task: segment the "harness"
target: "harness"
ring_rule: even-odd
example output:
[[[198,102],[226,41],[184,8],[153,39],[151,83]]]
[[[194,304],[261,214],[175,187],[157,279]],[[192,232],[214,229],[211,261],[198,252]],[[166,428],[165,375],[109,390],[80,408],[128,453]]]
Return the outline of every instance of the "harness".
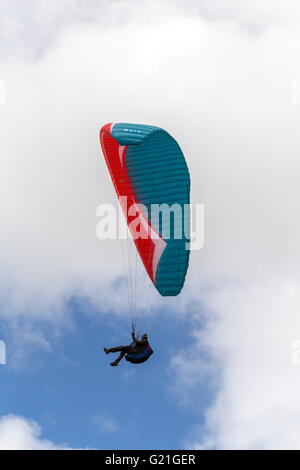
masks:
[[[125,354],[125,359],[129,362],[136,364],[145,362],[153,353],[153,351],[148,343],[145,348],[140,351],[135,351],[129,352]],[[132,345],[134,344],[133,342]]]

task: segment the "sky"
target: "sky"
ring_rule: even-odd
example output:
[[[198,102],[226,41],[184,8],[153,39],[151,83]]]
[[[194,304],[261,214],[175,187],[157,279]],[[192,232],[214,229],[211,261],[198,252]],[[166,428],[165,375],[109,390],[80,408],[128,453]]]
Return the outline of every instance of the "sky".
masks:
[[[103,0],[0,0],[0,260],[0,339],[6,344],[6,365],[0,364],[0,449],[156,449],[300,449],[300,420],[300,301],[299,142],[300,106],[300,4],[295,0],[239,0],[175,0],[171,1]],[[139,331],[147,331],[155,354],[144,365],[133,367],[127,361],[112,369],[102,347],[130,342],[130,328],[120,241],[96,238],[97,208],[101,203],[118,204],[99,144],[99,130],[106,122],[128,122],[158,125],[178,139],[191,173],[191,203],[205,205],[204,249],[192,252],[185,287],[178,299],[161,298],[151,291],[149,309],[139,315]]]

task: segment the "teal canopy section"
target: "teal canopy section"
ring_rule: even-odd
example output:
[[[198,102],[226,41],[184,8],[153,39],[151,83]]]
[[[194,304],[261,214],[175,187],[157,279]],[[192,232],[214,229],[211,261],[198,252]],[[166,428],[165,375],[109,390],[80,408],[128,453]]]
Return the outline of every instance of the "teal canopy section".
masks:
[[[143,139],[153,131],[163,130],[157,127],[148,125],[136,124],[117,123],[113,125],[111,132],[112,137],[121,145],[136,145],[140,144]]]

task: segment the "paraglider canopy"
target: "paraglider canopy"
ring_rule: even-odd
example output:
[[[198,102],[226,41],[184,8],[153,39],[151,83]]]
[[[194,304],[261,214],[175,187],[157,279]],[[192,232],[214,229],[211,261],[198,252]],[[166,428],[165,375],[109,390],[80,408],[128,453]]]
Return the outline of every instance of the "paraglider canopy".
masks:
[[[157,290],[163,296],[177,296],[181,291],[184,283],[189,261],[189,234],[190,216],[189,212],[190,192],[190,178],[188,168],[183,154],[176,140],[164,130],[158,127],[139,124],[120,123],[114,124],[110,123],[103,126],[100,132],[100,140],[105,159],[118,197],[137,250],[150,279]],[[168,215],[169,226],[166,235],[163,220],[163,209]]]

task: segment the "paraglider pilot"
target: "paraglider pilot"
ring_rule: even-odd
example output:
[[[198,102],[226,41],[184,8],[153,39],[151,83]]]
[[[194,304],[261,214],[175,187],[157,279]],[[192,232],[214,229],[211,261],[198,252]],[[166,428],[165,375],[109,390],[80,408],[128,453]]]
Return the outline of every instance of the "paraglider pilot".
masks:
[[[144,362],[149,359],[149,358],[153,352],[149,344],[148,340],[148,336],[145,332],[140,339],[136,339],[134,328],[132,334],[132,343],[127,346],[121,346],[110,348],[104,348],[104,352],[107,354],[117,352],[121,352],[117,359],[109,364],[112,366],[117,366],[124,356],[126,360],[130,362],[135,364]]]

